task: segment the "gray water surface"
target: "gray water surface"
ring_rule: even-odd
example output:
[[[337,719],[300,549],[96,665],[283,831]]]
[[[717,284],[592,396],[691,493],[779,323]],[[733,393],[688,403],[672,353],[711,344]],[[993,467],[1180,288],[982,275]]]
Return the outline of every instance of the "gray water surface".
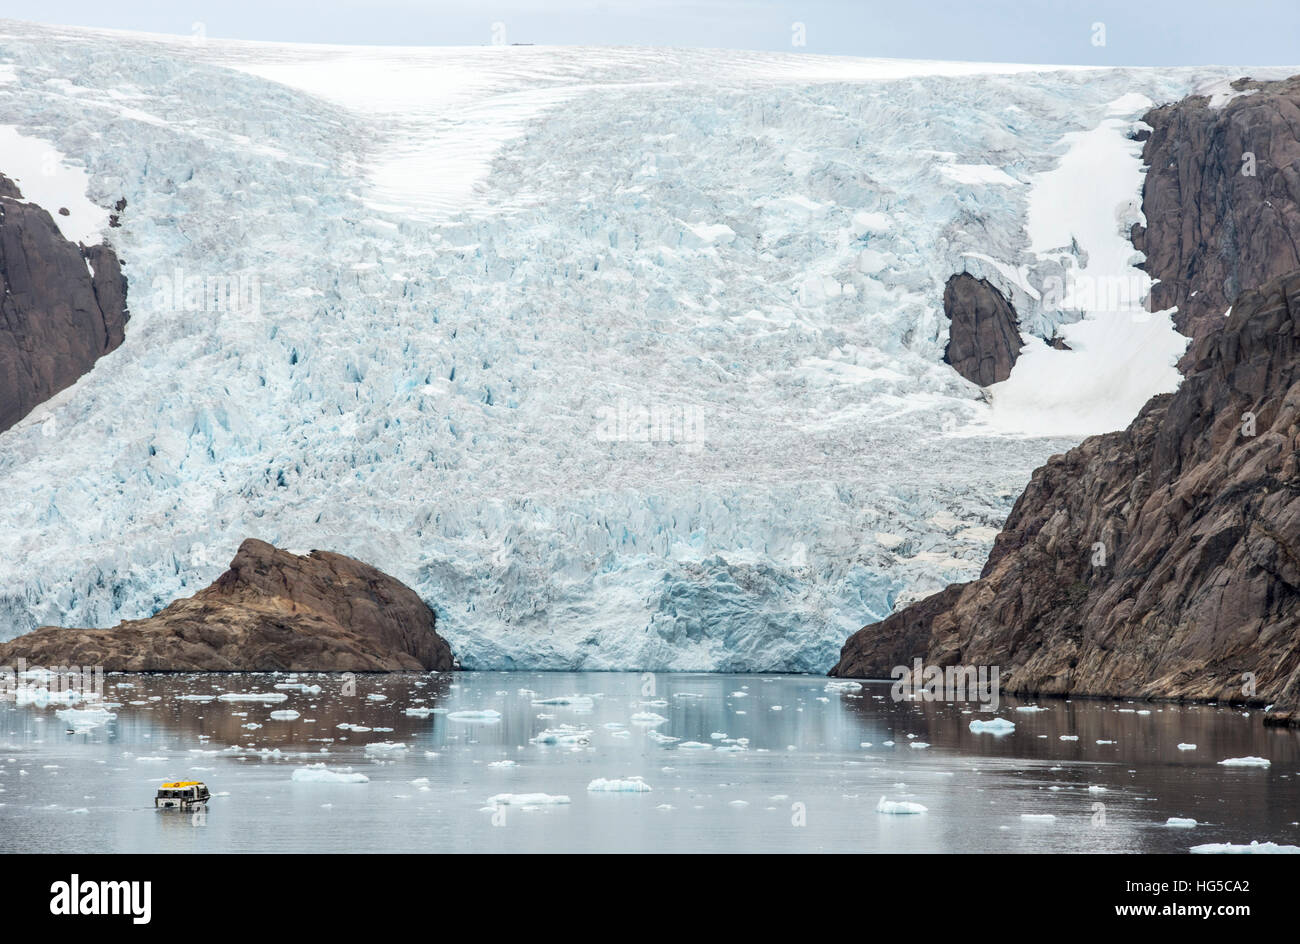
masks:
[[[520,672],[357,676],[351,686],[340,675],[107,675],[104,695],[116,717],[88,730],[71,730],[54,707],[0,702],[0,852],[693,852],[1183,852],[1201,843],[1300,842],[1300,732],[1263,728],[1259,713],[1230,708],[1083,700],[1042,700],[1038,712],[1015,711],[1023,703],[1004,698],[997,715],[1017,725],[1008,736],[972,733],[969,721],[992,716],[968,704],[892,701],[888,683],[865,683],[860,692],[827,691],[827,679],[804,676]],[[203,817],[156,811],[151,802],[158,784],[171,779],[202,779],[216,795]],[[294,781],[295,771],[315,765],[368,778],[356,783]],[[183,699],[249,692],[284,694],[277,703]],[[646,792],[591,792],[592,781],[639,779]],[[876,811],[880,798],[924,805],[925,813],[894,816]],[[1248,756],[1268,758],[1268,768],[1221,766],[1219,760]],[[1168,828],[1168,817],[1195,818],[1196,828]],[[274,687],[295,683],[321,687],[320,693]],[[534,742],[548,728],[561,743]],[[271,711],[299,713],[294,720],[274,720]],[[461,712],[499,712],[476,720]]]

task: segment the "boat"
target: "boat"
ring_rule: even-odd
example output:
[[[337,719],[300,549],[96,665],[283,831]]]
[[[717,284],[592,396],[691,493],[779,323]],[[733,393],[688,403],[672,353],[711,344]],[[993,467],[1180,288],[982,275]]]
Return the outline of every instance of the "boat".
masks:
[[[177,781],[163,783],[157,792],[155,799],[155,809],[189,810],[205,808],[211,794],[204,783],[197,781]]]

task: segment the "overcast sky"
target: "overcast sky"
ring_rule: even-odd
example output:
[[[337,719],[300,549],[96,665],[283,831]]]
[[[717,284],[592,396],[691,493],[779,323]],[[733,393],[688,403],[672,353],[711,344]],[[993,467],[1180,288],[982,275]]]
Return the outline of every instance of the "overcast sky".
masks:
[[[851,55],[1071,64],[1168,65],[1289,65],[1300,62],[1300,0],[911,0],[508,0],[458,0],[110,0],[0,0],[0,16],[51,23],[188,34],[200,24],[208,37],[307,42],[378,44],[487,44],[500,37],[509,42],[580,45],[660,45],[780,50]]]

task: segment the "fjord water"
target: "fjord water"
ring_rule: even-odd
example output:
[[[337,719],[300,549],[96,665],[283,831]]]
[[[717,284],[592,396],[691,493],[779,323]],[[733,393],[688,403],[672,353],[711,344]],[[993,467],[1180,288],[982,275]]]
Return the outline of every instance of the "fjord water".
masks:
[[[488,852],[492,851],[1179,852],[1210,842],[1300,842],[1300,733],[1263,728],[1258,713],[1225,707],[1148,704],[1106,700],[1041,700],[1033,713],[1005,697],[994,716],[971,704],[892,700],[889,683],[865,683],[860,692],[842,692],[819,677],[701,674],[485,673],[356,676],[304,675],[109,675],[103,693],[116,717],[89,730],[72,731],[51,707],[0,702],[0,852]],[[154,811],[151,798],[161,781],[203,779],[215,794],[204,817]],[[294,772],[322,762],[329,770],[364,774],[366,783],[294,781]],[[1015,722],[1015,732],[1000,736],[969,731],[970,720],[995,716]],[[649,791],[590,792],[591,781],[642,779]],[[918,815],[889,815],[875,810],[882,796],[927,807]],[[196,697],[253,692],[283,694],[279,702],[200,700]],[[590,732],[568,743],[536,743],[543,731]],[[1224,758],[1267,757],[1267,767],[1222,767]],[[569,803],[519,801],[526,794],[569,797]],[[1168,817],[1195,818],[1195,829],[1167,827]],[[271,712],[298,712],[293,720],[275,720]]]

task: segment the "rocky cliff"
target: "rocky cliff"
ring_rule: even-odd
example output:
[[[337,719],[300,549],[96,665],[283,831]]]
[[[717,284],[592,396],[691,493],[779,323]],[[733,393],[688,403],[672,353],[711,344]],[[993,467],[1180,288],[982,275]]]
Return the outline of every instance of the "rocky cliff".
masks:
[[[881,678],[918,655],[931,665],[998,665],[1005,690],[1030,693],[1211,698],[1293,706],[1300,692],[1300,316],[1299,272],[1241,296],[1225,326],[1197,343],[1192,369],[1178,392],[1152,399],[1127,430],[1091,438],[1038,470],[1013,510],[978,581],[951,587],[860,631],[849,640],[832,675]]]
[[[126,303],[127,284],[113,250],[107,246],[81,247],[64,238],[47,209],[25,202],[16,184],[0,174],[0,293],[0,433],[16,423],[37,405],[72,384],[92,367],[97,359],[121,345],[129,314]]]
[[[949,340],[943,359],[962,376],[979,386],[987,386],[1007,379],[1022,347],[1016,313],[1010,304],[990,282],[961,272],[949,278],[943,296],[944,311],[950,322]]]
[[[918,656],[931,665],[998,665],[1004,690],[1025,693],[1216,699],[1277,705],[1270,721],[1293,724],[1300,716],[1300,262],[1297,256],[1300,189],[1300,79],[1279,83],[1235,83],[1239,95],[1218,109],[1199,96],[1151,112],[1146,119],[1155,129],[1144,151],[1151,166],[1143,193],[1148,228],[1133,233],[1158,283],[1153,307],[1181,306],[1175,322],[1195,339],[1181,365],[1187,377],[1176,393],[1153,398],[1126,430],[1090,438],[1038,470],[1014,507],[978,580],[946,589],[851,636],[832,675],[881,678]],[[1253,152],[1255,176],[1240,175],[1246,150]]]
[[[1151,299],[1153,311],[1177,306],[1175,322],[1181,332],[1198,339],[1219,325],[1226,310],[1242,292],[1300,268],[1300,78],[1274,82],[1255,82],[1245,77],[1232,84],[1233,97],[1217,107],[1210,97],[1195,96],[1150,111],[1143,119],[1154,129],[1144,145],[1143,158],[1149,168],[1142,192],[1147,227],[1134,227],[1133,245],[1147,255],[1143,268],[1156,280]]]
[[[107,671],[352,671],[450,670],[454,665],[449,644],[435,632],[436,616],[412,589],[366,564],[338,554],[316,551],[302,557],[253,539],[244,541],[228,569],[215,583],[189,598],[178,600],[149,619],[124,622],[109,630],[43,627],[0,646],[0,664],[57,665],[101,666]]]

